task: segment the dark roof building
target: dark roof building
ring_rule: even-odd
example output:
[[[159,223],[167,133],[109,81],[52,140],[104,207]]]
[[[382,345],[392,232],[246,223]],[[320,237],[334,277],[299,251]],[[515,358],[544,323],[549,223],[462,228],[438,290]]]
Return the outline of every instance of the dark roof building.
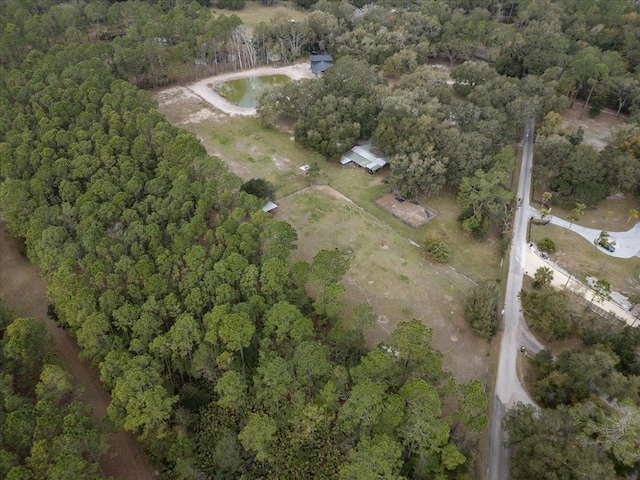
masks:
[[[311,55],[310,58],[312,72],[317,75],[325,71],[332,66],[333,62],[331,55]]]

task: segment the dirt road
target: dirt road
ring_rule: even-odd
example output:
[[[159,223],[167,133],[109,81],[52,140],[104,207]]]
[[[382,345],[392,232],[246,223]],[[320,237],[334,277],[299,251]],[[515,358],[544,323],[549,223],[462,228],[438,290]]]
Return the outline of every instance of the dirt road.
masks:
[[[110,394],[106,391],[100,381],[97,369],[78,359],[79,349],[73,338],[47,317],[47,309],[46,284],[39,276],[37,268],[20,254],[18,242],[5,232],[5,222],[0,219],[0,296],[9,308],[21,316],[36,318],[44,323],[48,332],[55,340],[54,350],[60,355],[72,377],[74,383],[83,387],[82,401],[92,407],[94,417],[98,423],[106,414],[106,410],[111,400]],[[142,480],[156,478],[156,473],[143,449],[133,434],[126,432],[105,434],[109,449],[107,454],[100,463],[100,469],[104,475],[122,479]]]
[[[302,63],[283,67],[262,67],[250,70],[244,70],[206,78],[195,83],[186,86],[195,93],[212,106],[230,115],[256,115],[256,109],[252,108],[240,107],[231,103],[219,95],[213,90],[212,86],[218,83],[234,79],[270,75],[287,75],[293,80],[299,80],[305,78],[313,78],[314,76],[308,63]]]

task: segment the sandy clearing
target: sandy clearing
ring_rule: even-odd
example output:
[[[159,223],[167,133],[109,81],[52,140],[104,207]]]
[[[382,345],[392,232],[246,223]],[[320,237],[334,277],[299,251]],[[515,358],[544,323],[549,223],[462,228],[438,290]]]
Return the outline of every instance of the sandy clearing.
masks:
[[[603,150],[611,139],[613,130],[617,127],[625,123],[626,119],[625,115],[616,116],[615,112],[609,109],[603,109],[601,113],[594,117],[590,116],[588,112],[588,107],[583,107],[584,103],[581,101],[576,101],[572,107],[560,113],[564,123],[577,127],[581,127],[584,131],[584,144],[592,146],[598,150]]]
[[[18,241],[6,233],[4,220],[0,220],[0,296],[5,302],[7,307],[23,317],[30,317],[40,320],[45,326],[48,333],[54,338],[55,344],[54,351],[58,353],[63,360],[67,371],[71,374],[73,383],[82,387],[83,391],[80,398],[83,403],[91,406],[93,415],[99,425],[106,414],[106,410],[112,398],[99,380],[99,373],[96,368],[79,359],[79,348],[68,332],[58,327],[47,315],[46,284],[39,275],[38,269],[19,253]],[[156,478],[156,473],[151,465],[145,452],[132,433],[121,431],[105,435],[109,450],[99,463],[101,471],[104,475],[118,479],[144,480]]]
[[[212,87],[217,84],[225,81],[242,78],[270,75],[287,75],[293,80],[307,79],[314,78],[313,74],[308,63],[301,63],[283,67],[264,67],[248,70],[238,71],[206,78],[186,86],[189,90],[217,109],[222,111],[230,115],[244,115],[251,116],[256,114],[256,109],[252,108],[240,107],[229,102],[214,91]]]

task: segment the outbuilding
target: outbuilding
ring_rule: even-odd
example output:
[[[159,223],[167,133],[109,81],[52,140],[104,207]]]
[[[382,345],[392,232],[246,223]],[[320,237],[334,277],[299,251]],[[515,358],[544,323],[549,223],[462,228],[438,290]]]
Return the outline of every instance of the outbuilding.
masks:
[[[311,68],[312,72],[316,75],[322,73],[328,69],[333,65],[333,60],[331,55],[311,55],[310,58]]]
[[[366,144],[361,146],[355,146],[343,155],[340,161],[341,165],[346,165],[354,163],[363,168],[370,174],[376,173],[388,163],[387,159],[373,153],[372,148],[370,144]]]
[[[269,213],[275,213],[275,211],[278,206],[278,205],[271,201],[268,201],[262,208],[263,211]]]

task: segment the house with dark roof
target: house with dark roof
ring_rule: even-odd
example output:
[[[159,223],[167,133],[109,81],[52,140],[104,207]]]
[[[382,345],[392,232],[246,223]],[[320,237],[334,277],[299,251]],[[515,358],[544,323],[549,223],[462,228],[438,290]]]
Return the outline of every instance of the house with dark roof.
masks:
[[[310,60],[312,72],[317,75],[325,71],[332,66],[333,62],[331,55],[311,55]]]

